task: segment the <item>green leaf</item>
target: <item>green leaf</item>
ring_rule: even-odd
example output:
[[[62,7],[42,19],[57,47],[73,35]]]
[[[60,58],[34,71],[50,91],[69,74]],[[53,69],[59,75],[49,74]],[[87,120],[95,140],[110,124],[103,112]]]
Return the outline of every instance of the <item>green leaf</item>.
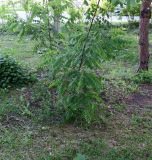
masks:
[[[114,5],[116,5],[120,3],[120,1],[118,0],[110,0],[110,2]]]
[[[130,0],[130,5],[132,6],[136,6],[137,4],[136,0]]]
[[[89,4],[87,0],[84,0],[84,4],[88,6]]]

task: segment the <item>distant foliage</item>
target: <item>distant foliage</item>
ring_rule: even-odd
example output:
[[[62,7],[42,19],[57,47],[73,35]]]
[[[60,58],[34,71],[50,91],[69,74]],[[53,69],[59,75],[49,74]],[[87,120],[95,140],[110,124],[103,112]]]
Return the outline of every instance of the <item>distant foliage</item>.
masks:
[[[15,30],[11,28],[13,27],[14,29],[14,24],[17,23],[17,19],[16,16],[11,16],[13,17],[7,17],[7,22],[4,23],[0,25],[0,31],[1,35],[3,33],[8,33],[11,34],[9,33],[14,34],[17,32],[13,31]]]
[[[0,55],[0,88],[7,88],[15,86],[21,86],[32,82],[36,80],[35,79],[28,71],[29,70],[27,70],[22,67],[13,59],[7,56],[4,56]]]
[[[3,28],[7,31],[13,33],[18,33],[20,37],[28,35],[31,35],[31,39],[35,41],[34,51],[36,51],[39,53],[44,53],[50,50],[58,49],[60,44],[61,44],[62,39],[62,35],[59,33],[55,31],[55,23],[57,23],[56,17],[58,17],[58,22],[60,26],[61,21],[62,22],[66,19],[63,15],[62,17],[63,12],[70,8],[72,9],[72,2],[68,0],[55,0],[51,1],[44,1],[43,4],[39,3],[40,2],[25,1],[23,8],[26,14],[26,20],[19,18],[19,16],[18,15],[14,13],[13,15],[5,17],[7,21],[6,25]],[[71,17],[69,21],[72,20],[74,21],[75,18]],[[75,16],[75,15],[76,14],[72,15]]]
[[[128,16],[128,20],[129,20],[133,21],[135,16],[139,16],[140,12],[140,3],[136,3],[138,4],[131,6],[127,6],[123,8],[120,14],[123,16]]]

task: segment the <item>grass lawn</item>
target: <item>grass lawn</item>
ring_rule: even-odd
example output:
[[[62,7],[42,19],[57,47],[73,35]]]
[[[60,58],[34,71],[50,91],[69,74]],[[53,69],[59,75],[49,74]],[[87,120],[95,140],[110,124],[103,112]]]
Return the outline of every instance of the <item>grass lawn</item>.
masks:
[[[44,74],[40,75],[38,82],[32,86],[27,86],[23,88],[13,89],[11,91],[1,90],[0,95],[0,160],[73,160],[78,153],[84,155],[87,160],[152,160],[152,85],[142,85],[139,87],[131,81],[128,83],[125,79],[132,77],[136,74],[136,70],[138,66],[138,48],[137,46],[138,42],[137,35],[134,30],[133,32],[125,33],[124,38],[129,40],[130,42],[128,46],[118,53],[120,55],[115,59],[104,63],[102,72],[106,78],[111,79],[111,82],[105,83],[105,93],[107,93],[106,98],[108,101],[104,111],[104,115],[101,122],[93,126],[79,126],[75,124],[63,124],[61,118],[53,106],[54,101],[50,98],[54,95],[48,88],[49,79]],[[32,43],[28,37],[21,41],[14,35],[0,35],[0,53],[10,55],[18,60],[22,64],[35,71],[39,68],[41,56],[32,52],[33,42]]]
[[[28,37],[20,39],[18,36],[14,35],[0,35],[0,53],[11,56],[18,60],[18,62],[19,62],[29,67],[30,68],[35,70],[38,66],[38,64],[40,61],[40,59],[41,55],[33,53],[33,43],[30,39],[30,37]]]

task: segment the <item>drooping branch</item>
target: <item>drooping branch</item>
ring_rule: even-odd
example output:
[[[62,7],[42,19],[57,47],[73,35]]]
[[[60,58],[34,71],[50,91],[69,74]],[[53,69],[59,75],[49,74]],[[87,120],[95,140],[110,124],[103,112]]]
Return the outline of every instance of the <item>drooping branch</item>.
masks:
[[[79,71],[81,69],[83,64],[85,55],[85,51],[88,39],[90,35],[91,30],[93,25],[94,19],[95,21],[96,14],[98,10],[99,6],[101,0],[98,0],[96,10],[95,11],[92,19],[91,22],[87,35],[83,46],[82,51],[80,58],[80,60]]]

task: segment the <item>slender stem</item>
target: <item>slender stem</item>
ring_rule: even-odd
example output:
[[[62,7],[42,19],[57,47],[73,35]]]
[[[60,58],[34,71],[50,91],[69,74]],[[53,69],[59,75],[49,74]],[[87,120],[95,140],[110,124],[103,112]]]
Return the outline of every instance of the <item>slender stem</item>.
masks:
[[[49,46],[51,49],[51,38],[52,40],[51,35],[51,30],[50,23],[51,25],[50,20],[49,8],[48,3],[51,1],[49,0],[47,1],[46,2],[46,6],[48,17],[48,27],[47,25],[48,29],[48,33],[49,43],[50,46]]]
[[[89,39],[90,34],[93,24],[94,20],[96,16],[97,10],[98,12],[99,5],[101,0],[98,0],[97,7],[95,11],[92,19],[91,22],[87,35],[84,43],[81,55],[80,59],[80,63],[79,70],[81,69],[84,61],[85,51],[87,43],[88,37]]]

